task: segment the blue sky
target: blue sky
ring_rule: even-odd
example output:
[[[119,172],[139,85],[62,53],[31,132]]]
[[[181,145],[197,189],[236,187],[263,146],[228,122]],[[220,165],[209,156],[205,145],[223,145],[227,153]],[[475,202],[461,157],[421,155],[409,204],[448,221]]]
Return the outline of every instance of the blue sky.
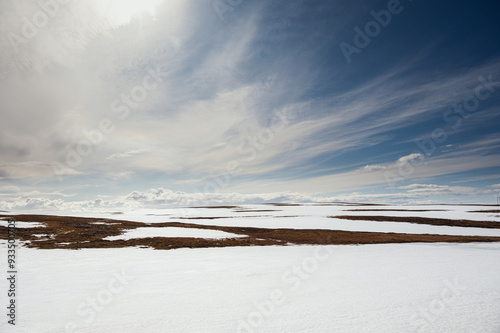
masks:
[[[495,203],[500,193],[500,37],[499,4],[495,1],[472,2],[468,1],[264,1],[236,0],[192,1],[188,0],[98,1],[3,1],[1,5],[0,76],[0,210],[82,210],[287,201],[345,201],[391,203]]]

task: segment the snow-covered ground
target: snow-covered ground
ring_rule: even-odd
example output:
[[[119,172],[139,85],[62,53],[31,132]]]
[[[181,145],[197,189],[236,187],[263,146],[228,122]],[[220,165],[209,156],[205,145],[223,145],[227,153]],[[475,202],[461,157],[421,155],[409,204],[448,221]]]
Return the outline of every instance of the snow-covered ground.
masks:
[[[0,332],[52,333],[70,332],[285,332],[500,332],[500,244],[403,244],[348,246],[237,247],[231,248],[182,249],[165,251],[133,248],[78,250],[42,250],[21,248],[19,252],[18,317],[15,329],[6,323],[5,315],[0,324]],[[6,279],[0,279],[0,290],[6,290]],[[6,293],[1,293],[0,302],[6,304]]]
[[[233,208],[193,208],[148,210],[125,212],[121,214],[106,213],[78,214],[63,212],[55,213],[55,215],[68,215],[86,217],[95,217],[151,223],[172,222],[194,223],[204,225],[268,228],[279,229],[285,228],[298,229],[317,229],[374,232],[386,232],[416,234],[430,234],[476,236],[500,236],[500,229],[471,228],[429,225],[412,223],[348,220],[328,217],[341,215],[362,216],[412,216],[434,218],[500,222],[500,213],[472,213],[472,211],[489,210],[499,210],[499,206],[428,205],[406,206],[390,206],[326,204],[307,204],[295,206],[254,205],[244,205]]]
[[[30,228],[41,227],[45,227],[45,225],[38,222],[30,222],[16,221],[15,226],[17,228]],[[0,220],[0,226],[6,227],[9,225],[7,220],[1,219]]]
[[[215,230],[211,230],[192,228],[168,227],[159,228],[151,227],[149,228],[140,228],[132,229],[121,235],[115,236],[110,236],[103,239],[108,240],[128,240],[136,238],[159,237],[185,237],[200,238],[217,239],[241,237],[246,236]]]
[[[474,220],[483,221],[495,221],[500,222],[500,213],[476,213],[475,211],[499,210],[500,206],[424,205],[400,206],[367,205],[317,204],[305,204],[294,206],[254,205],[243,205],[236,208],[181,208],[146,210],[126,212],[122,214],[102,213],[98,216],[114,219],[121,219],[145,222],[163,222],[171,220],[179,221],[179,218],[220,217],[232,218],[249,217],[278,217],[282,218],[291,216],[306,217],[323,217],[339,215],[402,216],[415,216],[433,218]],[[88,214],[89,217],[96,217],[96,214]],[[78,216],[85,216],[85,214],[78,214]],[[198,222],[194,220],[189,222]]]
[[[7,324],[7,279],[0,279],[0,307],[6,310],[0,323],[0,332],[52,333],[63,332],[97,333],[112,332],[354,332],[464,332],[500,333],[500,243],[443,244],[416,244],[283,246],[207,248],[166,250],[138,248],[64,250],[43,250],[20,247],[17,254],[17,326]],[[496,207],[470,206],[372,206],[320,205],[288,206],[253,205],[234,208],[197,208],[152,210],[136,212],[89,214],[89,217],[110,218],[152,223],[149,227],[133,229],[113,238],[127,239],[138,237],[190,237],[213,238],[235,237],[239,235],[215,230],[154,226],[160,222],[182,222],[208,225],[275,228],[319,229],[440,234],[500,236],[500,229],[451,227],[395,222],[358,221],[333,219],[327,216],[347,215],[412,216],[489,221],[499,221],[499,213],[469,213],[475,210],[492,210]],[[4,239],[0,244],[0,269],[7,274],[7,245]],[[17,227],[34,226],[32,222],[17,222]],[[403,210],[435,210],[426,212],[398,211]],[[348,211],[352,209],[368,209],[373,211]],[[62,213],[58,215],[86,215]]]

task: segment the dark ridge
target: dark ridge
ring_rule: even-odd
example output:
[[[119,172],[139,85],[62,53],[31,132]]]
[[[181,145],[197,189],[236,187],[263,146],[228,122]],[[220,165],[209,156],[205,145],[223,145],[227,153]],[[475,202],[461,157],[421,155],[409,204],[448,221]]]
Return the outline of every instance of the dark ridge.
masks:
[[[475,213],[500,213],[500,210],[482,210],[478,211],[470,211],[468,212]]]
[[[435,218],[415,217],[386,216],[361,216],[343,215],[341,216],[327,216],[330,218],[334,218],[352,220],[377,221],[382,222],[403,222],[419,224],[462,227],[486,228],[495,229],[500,229],[500,222],[481,221],[465,220],[456,220]]]

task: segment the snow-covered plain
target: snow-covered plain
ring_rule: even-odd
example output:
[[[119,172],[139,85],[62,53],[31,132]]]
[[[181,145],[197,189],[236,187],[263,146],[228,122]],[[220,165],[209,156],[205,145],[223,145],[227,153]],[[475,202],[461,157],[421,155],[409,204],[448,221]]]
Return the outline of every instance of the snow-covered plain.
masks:
[[[65,212],[57,212],[53,215],[68,215],[86,217],[94,217],[150,223],[175,222],[190,223],[205,225],[248,227],[281,229],[285,228],[298,229],[317,229],[374,232],[385,232],[415,234],[430,234],[476,236],[500,236],[500,229],[472,228],[429,225],[412,223],[351,220],[332,218],[328,216],[350,215],[355,216],[413,216],[431,218],[500,222],[500,213],[475,213],[475,211],[500,209],[500,206],[424,205],[402,206],[326,204],[305,204],[294,206],[255,205],[244,205],[231,208],[185,208],[148,210],[125,212],[121,214],[112,213],[72,214]]]
[[[0,305],[6,310],[0,325],[0,332],[52,333],[63,332],[97,333],[112,332],[357,332],[465,332],[500,333],[500,243],[443,244],[408,244],[239,247],[160,250],[138,248],[63,250],[41,250],[22,247],[18,249],[17,318],[16,327],[7,324],[7,279],[0,279]],[[221,237],[234,237],[238,235],[213,230],[155,227],[153,223],[170,222],[272,228],[290,228],[477,235],[499,236],[498,229],[447,227],[394,222],[357,221],[333,219],[327,216],[346,215],[415,216],[488,221],[499,221],[498,213],[469,213],[475,210],[492,210],[496,207],[468,206],[368,206],[322,205],[286,206],[254,205],[235,208],[197,208],[152,210],[119,214],[104,213],[87,216],[138,221],[152,224],[117,237],[145,237],[154,236],[175,237],[181,232],[190,237],[214,238],[214,232]],[[1,268],[5,273],[7,259],[6,242],[0,242]],[[428,212],[395,211],[394,209],[419,210],[434,209]],[[348,211],[352,209],[369,209],[373,211]],[[377,211],[372,209],[390,209],[394,211]],[[147,234],[135,234],[148,229]]]
[[[4,318],[0,324],[0,332],[52,333],[72,332],[313,332],[500,332],[500,244],[439,244],[406,244],[343,246],[242,247],[228,248],[182,249],[165,251],[131,248],[118,249],[54,250],[19,249],[18,315],[16,327],[10,327]],[[7,290],[5,279],[1,279],[0,290]],[[7,297],[2,292],[0,299],[4,305]]]

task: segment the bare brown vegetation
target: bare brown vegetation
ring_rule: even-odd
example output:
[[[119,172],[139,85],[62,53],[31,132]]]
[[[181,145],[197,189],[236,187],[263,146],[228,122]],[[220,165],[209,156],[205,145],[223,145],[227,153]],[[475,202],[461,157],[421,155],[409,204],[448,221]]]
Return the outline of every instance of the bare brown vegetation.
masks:
[[[471,211],[469,212],[476,213],[500,213],[500,210],[481,210],[477,211]]]
[[[483,228],[500,229],[500,222],[483,221],[463,220],[457,220],[434,218],[417,217],[399,216],[360,216],[343,215],[339,216],[329,216],[330,218],[334,218],[352,220],[377,221],[382,222],[403,222],[419,224],[436,225],[444,226],[465,227]]]

